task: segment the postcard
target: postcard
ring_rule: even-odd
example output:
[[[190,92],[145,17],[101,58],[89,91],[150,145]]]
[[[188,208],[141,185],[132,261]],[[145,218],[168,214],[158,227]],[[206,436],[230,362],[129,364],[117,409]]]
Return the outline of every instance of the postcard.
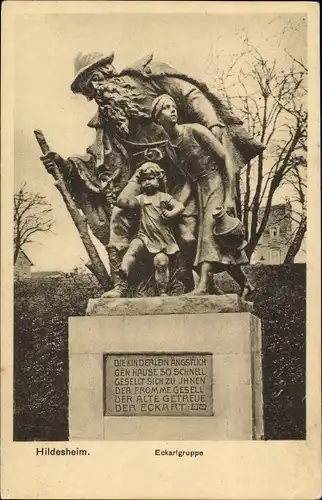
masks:
[[[2,289],[2,442],[2,498],[81,499],[315,499],[321,494],[320,363],[320,223],[318,5],[308,2],[185,2],[7,1],[3,7],[2,36]]]

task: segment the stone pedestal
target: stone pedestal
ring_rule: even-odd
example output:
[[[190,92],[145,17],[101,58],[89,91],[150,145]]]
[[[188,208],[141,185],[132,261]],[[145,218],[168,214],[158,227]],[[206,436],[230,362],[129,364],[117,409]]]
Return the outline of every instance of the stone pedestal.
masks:
[[[260,439],[263,433],[261,353],[261,333],[260,320],[252,314],[250,304],[241,301],[237,295],[193,297],[186,296],[127,299],[93,299],[89,301],[86,317],[71,317],[69,322],[69,427],[71,440],[232,440]]]

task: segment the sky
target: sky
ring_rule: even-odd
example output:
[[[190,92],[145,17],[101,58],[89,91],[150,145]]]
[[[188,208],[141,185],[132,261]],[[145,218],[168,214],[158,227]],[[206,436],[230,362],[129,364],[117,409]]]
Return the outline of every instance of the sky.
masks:
[[[52,177],[48,175],[39,159],[40,151],[32,130],[39,128],[44,132],[51,149],[66,157],[77,153],[81,155],[94,139],[94,131],[85,126],[95,112],[95,103],[86,101],[84,97],[72,94],[70,87],[74,73],[73,61],[77,53],[96,51],[107,55],[112,49],[115,53],[114,65],[119,70],[154,50],[157,60],[169,62],[176,69],[210,83],[214,82],[214,75],[209,72],[213,59],[219,68],[225,68],[233,54],[237,54],[241,46],[241,35],[247,31],[250,40],[267,59],[276,57],[280,65],[286,57],[284,49],[291,49],[294,56],[306,60],[306,28],[304,14],[220,15],[200,12],[200,14],[56,14],[22,14],[16,17],[14,40],[15,44],[14,67],[15,144],[14,151],[16,189],[26,180],[29,189],[46,196],[54,211],[55,224],[52,233],[37,238],[35,243],[25,249],[35,266],[32,270],[68,270],[84,264],[87,260],[86,253],[59,193],[54,186]],[[101,254],[106,263],[105,250],[98,245]],[[286,30],[281,38],[285,26],[295,28]]]

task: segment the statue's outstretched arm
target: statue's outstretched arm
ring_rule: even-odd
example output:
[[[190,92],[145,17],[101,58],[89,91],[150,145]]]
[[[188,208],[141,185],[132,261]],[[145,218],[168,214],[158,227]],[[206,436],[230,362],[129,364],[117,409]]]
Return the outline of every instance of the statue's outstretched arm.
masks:
[[[206,150],[210,150],[216,160],[223,164],[225,159],[225,151],[223,146],[221,142],[205,127],[196,123],[191,125],[192,130],[194,135],[196,139],[202,146],[206,148]]]
[[[50,151],[40,158],[46,169],[48,173],[54,176],[55,166],[58,168],[63,177],[66,181],[70,180],[70,179],[75,172],[75,169],[73,163],[67,159],[65,159],[55,152]]]
[[[212,152],[221,169],[224,187],[225,187],[225,205],[229,208],[234,208],[235,184],[235,174],[232,162],[226,161],[226,152],[221,142],[205,127],[201,126],[198,124],[191,125],[193,133],[199,143],[203,145],[207,150]]]
[[[195,121],[205,126],[220,140],[222,133],[222,131],[225,126],[219,119],[215,110],[213,106],[204,94],[200,90],[195,87],[191,85],[192,89],[190,91],[187,96],[187,109],[189,113],[189,119],[191,115],[191,121]]]
[[[140,208],[140,204],[137,198],[133,196],[134,197],[128,197],[121,194],[116,201],[116,206],[120,208],[127,209],[136,209]]]
[[[166,203],[169,208],[171,209],[166,208],[162,208],[162,213],[163,217],[168,218],[173,218],[180,214],[184,212],[185,208],[183,204],[174,198],[172,196]]]

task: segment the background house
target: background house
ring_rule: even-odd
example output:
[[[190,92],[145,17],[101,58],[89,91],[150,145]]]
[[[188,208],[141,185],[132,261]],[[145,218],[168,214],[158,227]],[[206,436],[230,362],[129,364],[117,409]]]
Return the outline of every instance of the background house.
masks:
[[[252,257],[252,264],[259,263],[270,265],[277,265],[283,263],[292,238],[293,229],[292,220],[292,208],[291,203],[288,201],[284,203],[272,206],[267,224],[264,232],[256,248]],[[261,208],[259,214],[259,223],[261,222],[265,208]]]
[[[34,264],[32,262],[26,254],[22,249],[20,249],[18,255],[17,259],[14,265],[14,275],[16,279],[27,279],[31,277],[31,268]]]
[[[52,271],[38,271],[32,272],[32,273],[31,277],[34,278],[38,279],[49,278],[61,278],[65,276],[65,273],[61,271],[54,270]]]

